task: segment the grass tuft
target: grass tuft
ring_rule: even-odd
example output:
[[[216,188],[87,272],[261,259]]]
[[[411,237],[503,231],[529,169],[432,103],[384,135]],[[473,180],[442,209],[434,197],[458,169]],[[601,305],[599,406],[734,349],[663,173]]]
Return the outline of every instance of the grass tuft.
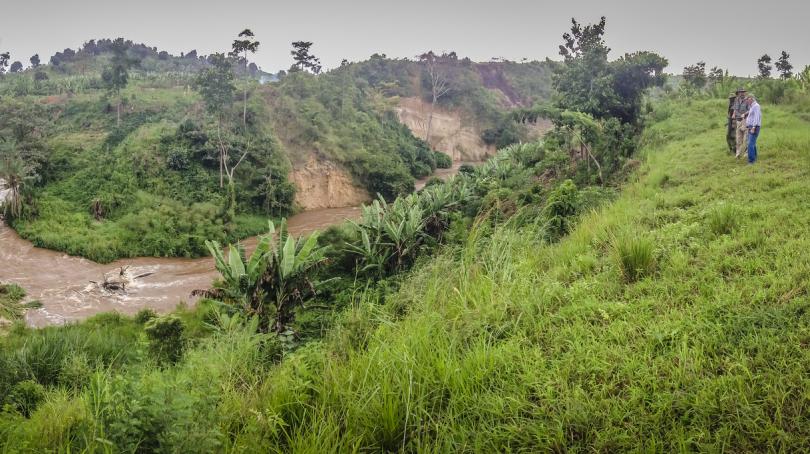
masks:
[[[737,210],[735,206],[727,204],[721,204],[721,205],[711,210],[708,215],[708,224],[711,231],[717,235],[725,235],[733,233],[738,226],[739,210]]]
[[[631,233],[622,233],[613,240],[613,250],[620,270],[625,282],[631,283],[653,274],[656,269],[656,261],[654,252],[655,248],[652,240],[644,236],[635,235]]]

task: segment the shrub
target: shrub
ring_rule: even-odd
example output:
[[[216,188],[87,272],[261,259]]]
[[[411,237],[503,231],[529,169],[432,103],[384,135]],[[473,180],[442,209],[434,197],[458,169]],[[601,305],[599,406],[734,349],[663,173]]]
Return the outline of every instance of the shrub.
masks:
[[[140,324],[145,324],[158,316],[154,310],[150,308],[146,308],[139,311],[135,316],[135,321]]]
[[[625,282],[631,283],[639,280],[654,273],[656,266],[653,241],[646,237],[628,233],[626,233],[614,239],[613,244],[614,252],[621,272]]]
[[[425,187],[427,187],[444,184],[444,181],[437,177],[430,177],[425,184]]]
[[[459,168],[459,172],[460,174],[471,175],[475,172],[475,168],[473,165],[467,164],[462,164]]]
[[[710,211],[708,215],[708,222],[710,230],[717,235],[723,235],[732,233],[736,229],[737,225],[738,212],[734,206],[723,204]]]
[[[37,407],[45,398],[45,388],[40,384],[33,380],[26,380],[18,383],[14,386],[6,399],[6,403],[21,414],[27,418],[30,416]]]
[[[446,169],[452,167],[453,162],[451,157],[444,153],[436,151],[434,151],[434,155],[437,168]]]
[[[59,379],[60,383],[70,389],[77,390],[81,389],[90,381],[93,371],[86,354],[79,352],[75,352],[66,357],[62,361]]]
[[[99,396],[99,420],[103,426],[105,441],[112,442],[117,451],[135,453],[174,452],[222,452],[218,427],[214,420],[213,406],[216,401],[215,391],[201,384],[204,392],[193,394],[183,385],[154,372],[138,380],[128,380],[123,377],[118,377],[108,381],[101,379],[93,383],[93,392]]]
[[[144,330],[149,340],[149,349],[153,356],[160,362],[166,362],[172,364],[176,363],[182,356],[184,348],[184,333],[185,327],[183,321],[177,316],[172,314],[150,320],[146,325]]]
[[[482,200],[481,208],[481,212],[488,212],[491,220],[499,222],[509,218],[517,211],[518,207],[515,198],[515,193],[509,189],[505,188],[499,188],[489,192]]]
[[[543,210],[543,214],[546,220],[546,230],[545,228],[546,239],[550,241],[555,241],[568,233],[571,229],[573,218],[577,215],[580,205],[580,199],[578,190],[575,184],[571,180],[567,180],[552,191]]]

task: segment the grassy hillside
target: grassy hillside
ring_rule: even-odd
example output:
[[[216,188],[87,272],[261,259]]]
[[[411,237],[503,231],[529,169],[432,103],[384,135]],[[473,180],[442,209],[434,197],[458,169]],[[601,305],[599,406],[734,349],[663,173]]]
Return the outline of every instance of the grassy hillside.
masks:
[[[518,216],[504,225],[477,224],[462,245],[418,265],[397,292],[380,304],[372,292],[358,298],[329,336],[283,356],[277,339],[220,319],[220,331],[210,331],[197,315],[181,312],[176,316],[189,325],[187,352],[175,365],[170,347],[179,345],[170,320],[157,329],[146,312],[134,321],[106,315],[76,326],[33,331],[17,328],[2,341],[1,371],[8,412],[0,415],[0,438],[6,451],[80,450],[133,449],[196,452],[339,452],[400,450],[415,452],[672,451],[801,452],[810,442],[810,294],[810,205],[810,125],[792,112],[797,106],[765,106],[759,164],[749,167],[727,155],[724,128],[725,101],[686,101],[657,103],[645,136],[644,161],[616,201],[579,219],[573,233],[554,245],[544,241],[546,225],[521,225]]]
[[[230,241],[263,231],[268,217],[287,215],[296,210],[294,186],[288,175],[310,160],[335,162],[360,187],[389,199],[413,191],[413,179],[428,176],[438,165],[449,166],[447,156],[435,152],[396,120],[396,96],[425,96],[422,67],[416,62],[375,57],[366,62],[350,64],[317,76],[301,72],[286,74],[280,81],[261,86],[254,80],[261,73],[253,67],[247,76],[235,65],[237,92],[227,116],[231,118],[227,142],[236,158],[245,150],[251,151],[235,173],[235,204],[232,208],[227,189],[220,184],[217,126],[193,87],[196,75],[210,66],[210,59],[191,52],[178,58],[140,44],[128,43],[128,56],[139,61],[121,95],[123,102],[121,124],[116,123],[117,97],[106,90],[100,73],[110,64],[109,40],[90,41],[79,51],[67,50],[54,56],[49,64],[0,78],[0,106],[6,114],[0,120],[0,153],[13,155],[23,169],[24,211],[11,225],[35,244],[102,261],[138,255],[196,256],[205,253],[204,239]],[[452,81],[452,91],[440,101],[444,107],[456,109],[483,129],[492,129],[487,137],[502,144],[520,139],[519,127],[504,114],[512,105],[504,96],[512,88],[505,75],[514,74],[515,90],[525,102],[549,97],[550,73],[545,63],[503,64],[493,71],[501,85],[490,87],[471,61],[454,59],[441,63]],[[241,125],[241,90],[248,86],[247,127]]]

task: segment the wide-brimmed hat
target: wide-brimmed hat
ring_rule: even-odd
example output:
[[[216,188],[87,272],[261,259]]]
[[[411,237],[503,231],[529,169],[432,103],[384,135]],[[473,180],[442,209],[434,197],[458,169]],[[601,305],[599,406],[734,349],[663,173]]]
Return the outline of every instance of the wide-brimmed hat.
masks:
[[[741,87],[737,89],[736,93],[745,93],[747,92],[745,88]]]

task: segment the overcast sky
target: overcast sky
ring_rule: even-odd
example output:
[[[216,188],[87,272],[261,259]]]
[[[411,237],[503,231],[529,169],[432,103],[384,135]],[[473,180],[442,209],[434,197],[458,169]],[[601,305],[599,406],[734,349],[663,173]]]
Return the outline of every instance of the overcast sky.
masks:
[[[337,66],[342,59],[361,60],[378,51],[393,57],[412,57],[428,49],[453,51],[481,62],[501,56],[512,60],[558,58],[558,46],[572,16],[585,23],[598,21],[601,15],[607,16],[606,40],[614,58],[632,50],[655,50],[670,60],[669,72],[680,73],[684,66],[705,59],[708,67],[719,66],[739,75],[755,75],[757,58],[764,53],[777,56],[783,48],[791,54],[794,67],[799,69],[810,63],[810,0],[727,1],[703,0],[660,1],[656,0],[523,0],[355,0],[206,0],[190,1],[168,0],[0,0],[0,51],[10,51],[13,59],[28,64],[28,57],[37,52],[44,62],[54,53],[67,47],[76,48],[89,39],[121,36],[176,54],[196,48],[200,54],[228,50],[233,37],[246,26],[252,29],[262,44],[253,61],[268,72],[290,67],[290,42],[298,40],[314,41],[312,51],[329,68]]]

